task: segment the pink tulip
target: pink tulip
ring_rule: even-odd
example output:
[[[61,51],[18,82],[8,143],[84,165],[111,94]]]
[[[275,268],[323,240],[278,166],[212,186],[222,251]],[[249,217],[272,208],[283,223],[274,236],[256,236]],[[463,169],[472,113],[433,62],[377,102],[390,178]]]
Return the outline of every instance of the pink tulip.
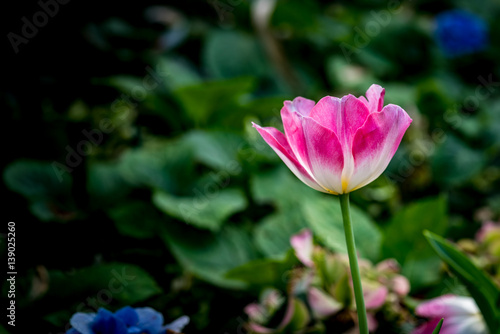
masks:
[[[412,334],[431,334],[441,318],[445,318],[444,319],[440,334],[487,334],[487,329],[483,318],[475,302],[471,297],[467,297],[451,295],[445,295],[440,297],[427,301],[419,305],[416,309],[416,314],[422,317],[430,318],[429,322],[422,325],[413,331]]]
[[[412,120],[401,107],[390,104],[383,107],[385,90],[377,85],[371,85],[366,94],[367,98],[350,95],[339,98],[328,96],[321,99],[318,103],[298,96],[292,101],[285,101],[281,113],[285,134],[272,127],[263,127],[253,124],[263,138],[273,149],[294,174],[307,185],[316,190],[337,195],[347,193],[362,187],[376,179],[386,168],[396,151],[405,132]]]

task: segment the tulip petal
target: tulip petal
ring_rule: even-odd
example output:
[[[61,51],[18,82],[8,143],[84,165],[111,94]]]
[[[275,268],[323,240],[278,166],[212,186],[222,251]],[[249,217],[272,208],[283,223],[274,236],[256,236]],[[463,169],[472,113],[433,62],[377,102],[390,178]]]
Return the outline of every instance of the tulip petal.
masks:
[[[284,104],[290,112],[291,111],[295,111],[304,116],[309,116],[310,113],[312,109],[315,105],[315,101],[311,100],[301,97],[297,97],[292,101],[285,101]]]
[[[320,290],[312,286],[308,292],[308,301],[313,313],[316,318],[323,319],[336,313],[342,309],[343,305],[331,296]]]
[[[261,135],[262,137],[271,147],[288,167],[303,183],[316,190],[323,192],[328,192],[318,184],[297,160],[288,143],[285,135],[275,128],[269,127],[263,128],[258,125],[253,123],[253,125]]]
[[[295,252],[296,257],[305,265],[309,267],[314,267],[314,262],[312,261],[313,247],[313,238],[311,230],[307,229],[300,233],[292,236],[290,240],[291,245]]]
[[[364,103],[367,107],[370,113],[381,111],[383,107],[385,93],[385,89],[378,85],[374,84],[369,87],[366,93],[366,99],[363,95],[358,99]]]
[[[343,146],[346,145],[350,147],[353,138],[356,132],[365,122],[369,114],[367,106],[352,95],[347,95],[341,99],[329,96],[322,98],[311,111],[310,117],[314,119],[323,126],[333,131],[337,136]]]
[[[410,289],[410,284],[409,280],[405,277],[401,275],[396,275],[391,281],[392,290],[398,294],[398,295],[403,297],[407,295],[409,293]]]
[[[382,286],[377,289],[373,291],[366,291],[364,295],[366,309],[376,309],[382,306],[385,302],[387,298],[388,293],[388,289],[384,286]]]
[[[426,322],[413,330],[411,334],[432,334],[437,325],[441,319],[442,318],[436,318]],[[440,334],[441,334],[445,333],[443,331],[445,326],[446,320],[443,321],[443,326],[440,331]]]
[[[440,332],[442,334],[486,334],[488,333],[486,325],[481,316],[478,313],[477,315],[467,316],[457,316],[445,318],[443,322],[443,326]]]
[[[294,110],[288,108],[287,103],[285,105],[281,110],[281,114],[282,120],[287,142],[288,142],[289,146],[293,152],[293,154],[302,167],[306,169],[309,174],[312,175],[311,171],[309,168],[309,162],[306,141],[303,130],[302,125],[302,120],[303,116]]]
[[[487,334],[488,332],[486,325],[482,318],[478,315],[474,316],[444,316],[444,319],[440,334]],[[434,318],[415,329],[412,334],[431,334],[437,325],[441,318],[439,316],[438,318]]]
[[[452,295],[446,295],[421,303],[416,309],[416,314],[422,317],[426,317],[430,318],[437,317],[464,316],[479,313],[479,310],[475,302],[472,298]]]
[[[339,98],[330,96],[326,96],[319,100],[310,113],[310,117],[317,121],[320,124],[327,128],[335,132],[339,135],[342,132],[336,132],[340,128],[338,125],[341,121],[344,105],[344,100]]]
[[[311,118],[307,117],[302,117],[303,129],[308,156],[309,168],[317,183],[328,190],[331,193],[338,194],[342,193],[342,183],[341,176],[344,165],[344,156],[340,142],[335,133],[331,130],[321,125]]]
[[[377,330],[378,326],[378,322],[376,318],[373,314],[369,313],[367,313],[367,316],[368,328],[370,332],[374,332]]]
[[[352,153],[354,161],[354,171],[348,182],[347,192],[360,188],[378,178],[386,168],[392,158],[398,147],[406,130],[409,126],[412,120],[404,110],[398,106],[394,105],[387,105],[382,111],[370,114],[365,123],[355,134],[352,146]]]

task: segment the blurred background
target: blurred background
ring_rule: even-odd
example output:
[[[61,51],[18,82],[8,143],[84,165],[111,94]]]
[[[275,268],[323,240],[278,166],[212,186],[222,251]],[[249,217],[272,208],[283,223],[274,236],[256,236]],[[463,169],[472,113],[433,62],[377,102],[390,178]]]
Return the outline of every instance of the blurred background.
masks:
[[[322,96],[363,95],[373,82],[386,88],[386,102],[401,105],[414,120],[388,169],[378,180],[351,195],[354,210],[358,210],[357,240],[360,256],[374,263],[395,257],[412,287],[408,298],[420,299],[465,290],[446,270],[421,234],[425,228],[459,242],[491,276],[498,280],[500,246],[484,247],[474,236],[484,223],[500,219],[500,29],[498,1],[374,1],[226,0],[114,3],[45,0],[10,4],[5,13],[2,105],[3,121],[2,259],[7,259],[6,235],[8,221],[16,222],[16,329],[21,333],[64,333],[70,316],[77,311],[94,312],[99,306],[114,310],[125,305],[150,306],[162,312],[167,321],[186,314],[192,319],[185,333],[240,333],[248,319],[243,309],[271,285],[285,294],[290,285],[287,273],[298,263],[281,262],[290,249],[289,237],[305,228],[312,229],[317,244],[332,252],[344,252],[336,198],[315,192],[296,180],[252,127],[251,122],[281,128],[280,111],[284,101],[300,96],[318,101]],[[380,333],[401,333],[404,326],[380,315]],[[267,265],[248,272],[233,270],[257,260]],[[3,316],[1,332],[11,331]],[[4,283],[2,305],[8,302]],[[324,328],[338,328],[332,319]]]

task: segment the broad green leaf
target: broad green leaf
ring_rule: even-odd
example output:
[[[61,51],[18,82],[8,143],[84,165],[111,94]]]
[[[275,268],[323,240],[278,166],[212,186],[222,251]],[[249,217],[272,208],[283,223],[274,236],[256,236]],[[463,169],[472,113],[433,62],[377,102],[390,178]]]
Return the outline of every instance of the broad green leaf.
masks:
[[[268,258],[262,259],[256,259],[229,271],[226,275],[227,278],[232,279],[240,280],[246,283],[250,286],[263,288],[267,286],[272,286],[276,288],[286,288],[286,280],[283,278],[287,271],[292,269],[293,265],[297,263],[297,261],[294,255],[293,250],[289,250],[283,259],[272,259]]]
[[[50,287],[44,299],[53,302],[58,300],[60,302],[70,298],[72,300],[84,300],[88,297],[92,298],[98,302],[103,306],[107,304],[112,300],[118,301],[124,305],[135,304],[161,292],[162,290],[148,273],[139,267],[131,264],[119,263],[109,263],[78,269],[72,272],[67,273],[59,271],[54,271],[50,272]]]
[[[63,165],[62,167],[54,163],[29,160],[19,160],[8,165],[3,174],[4,180],[7,186],[12,190],[19,193],[32,200],[69,193],[71,185],[71,179],[68,167]]]
[[[159,190],[153,194],[153,202],[162,211],[187,223],[203,229],[219,230],[226,219],[233,214],[246,208],[247,206],[247,201],[242,191],[237,189],[220,189],[216,186],[214,191],[208,191],[200,192],[194,197],[178,197]]]
[[[432,334],[439,334],[441,328],[443,323],[444,318],[442,318],[437,325]]]
[[[302,229],[308,226],[299,207],[291,207],[287,210],[279,210],[276,214],[269,215],[262,219],[256,227],[254,233],[254,240],[257,247],[262,252],[268,257],[281,257],[291,248],[290,241],[290,237],[298,232]]]
[[[87,188],[90,196],[94,203],[94,205],[102,207],[103,205],[118,201],[130,192],[131,188],[119,171],[119,164],[115,163],[110,163],[94,162],[88,166],[88,175]]]
[[[437,183],[449,186],[455,186],[465,182],[481,171],[485,163],[485,157],[481,150],[476,150],[469,147],[459,139],[451,135],[449,135],[444,143],[438,147],[431,162],[434,177]]]
[[[318,198],[304,197],[302,205],[304,212],[306,221],[312,229],[316,237],[326,246],[332,250],[338,252],[347,253],[343,223],[340,204],[337,196],[319,196]],[[358,208],[351,204],[351,211],[355,240],[357,249],[361,257],[375,261],[379,258],[382,236],[378,228],[368,215]]]
[[[266,74],[267,62],[259,43],[253,36],[237,31],[229,31],[213,30],[207,37],[203,51],[203,61],[208,73],[215,78],[229,78],[245,76],[261,76]]]
[[[292,331],[292,333],[296,333],[296,332],[304,329],[309,322],[310,318],[309,311],[306,305],[298,298],[292,297],[294,305],[294,312],[290,322],[286,328]]]
[[[450,242],[429,231],[424,231],[425,236],[433,248],[440,257],[452,270],[466,287],[476,302],[483,315],[491,333],[500,333],[500,290],[484,272],[479,269],[462,253]]]
[[[164,223],[154,207],[148,203],[140,201],[136,201],[132,202],[127,202],[108,210],[108,214],[112,219],[119,232],[124,235],[140,239],[151,238],[157,236],[160,229],[160,224]]]
[[[223,170],[232,175],[237,174],[241,171],[240,164],[238,160],[238,152],[244,147],[245,141],[241,136],[231,133],[219,131],[202,131],[197,130],[187,133],[182,139],[185,143],[190,145],[196,159],[210,167],[216,169]]]
[[[321,16],[320,14],[320,9],[316,1],[285,0],[279,0],[272,17],[272,25],[278,27],[285,26],[299,34],[310,33],[312,29],[316,28],[318,24],[318,20]]]
[[[384,233],[383,251],[384,257],[393,257],[402,265],[403,274],[409,278],[413,289],[417,289],[432,283],[439,279],[438,270],[422,270],[427,267],[437,269],[439,268],[439,261],[425,239],[422,235],[423,230],[431,230],[437,233],[444,233],[447,227],[446,198],[442,196],[417,201],[407,206],[396,212],[385,228]]]
[[[151,75],[157,76],[157,81],[166,86],[170,90],[174,90],[181,87],[188,86],[200,83],[201,79],[200,75],[196,72],[195,67],[188,63],[186,59],[170,57],[164,56],[166,57],[160,57],[156,60],[156,64]]]
[[[190,145],[177,140],[171,141],[151,141],[139,148],[132,149],[124,153],[120,161],[119,172],[127,182],[134,186],[156,188],[173,193],[180,193],[184,192],[187,184],[192,181],[194,165],[192,161],[193,155]]]
[[[293,100],[293,96],[267,96],[253,99],[241,107],[246,111],[245,113],[249,115],[253,115],[254,117],[258,117],[266,121],[270,119],[274,124],[270,124],[270,126],[276,126],[281,127],[281,119],[279,116],[281,108],[283,107],[284,101],[289,100]],[[265,143],[263,139],[260,140]],[[254,128],[252,131],[256,131]]]
[[[4,171],[3,177],[8,188],[25,196],[30,202],[29,206],[32,213],[43,221],[66,221],[76,217],[76,211],[73,199],[70,195],[72,182],[71,169],[67,166],[55,161],[51,163],[31,160],[19,160],[8,165]]]
[[[260,204],[275,204],[280,207],[288,209],[291,206],[300,206],[304,199],[309,198],[316,198],[320,194],[316,191],[310,188],[295,177],[289,169],[281,165],[279,167],[267,172],[263,172],[253,175],[251,179],[251,189],[254,200]]]
[[[248,262],[257,258],[256,252],[247,231],[234,227],[226,226],[217,233],[213,233],[204,231],[194,230],[185,226],[178,226],[171,224],[162,234],[164,240],[176,258],[187,271],[191,272],[200,278],[213,284],[221,287],[237,289],[245,288],[246,284],[241,281],[225,278],[227,272]]]
[[[175,90],[173,93],[181,105],[188,116],[198,125],[206,124],[209,119],[216,113],[220,113],[221,118],[227,113],[230,112],[234,113],[238,111],[238,101],[245,95],[253,91],[255,81],[251,78],[243,77],[221,81],[212,81],[190,86],[185,86]]]

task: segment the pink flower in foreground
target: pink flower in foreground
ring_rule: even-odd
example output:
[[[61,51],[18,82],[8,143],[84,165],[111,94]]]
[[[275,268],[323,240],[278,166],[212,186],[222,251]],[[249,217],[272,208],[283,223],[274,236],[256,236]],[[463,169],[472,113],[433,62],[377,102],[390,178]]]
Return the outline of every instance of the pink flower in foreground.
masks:
[[[422,325],[413,331],[412,334],[431,334],[442,317],[444,319],[440,334],[487,334],[488,332],[483,318],[474,300],[470,297],[466,297],[450,295],[445,295],[440,297],[430,300],[419,305],[416,309],[416,314],[422,317],[430,318],[430,321]]]
[[[326,193],[339,194],[347,193],[362,187],[376,179],[386,168],[396,151],[405,132],[412,120],[401,107],[390,104],[383,107],[385,90],[377,85],[371,85],[366,94],[367,98],[350,95],[339,98],[328,96],[321,99],[318,103],[298,96],[292,101],[285,101],[281,113],[285,134],[272,127],[263,127],[253,124],[263,138],[273,149],[294,174],[303,182],[312,188]]]

